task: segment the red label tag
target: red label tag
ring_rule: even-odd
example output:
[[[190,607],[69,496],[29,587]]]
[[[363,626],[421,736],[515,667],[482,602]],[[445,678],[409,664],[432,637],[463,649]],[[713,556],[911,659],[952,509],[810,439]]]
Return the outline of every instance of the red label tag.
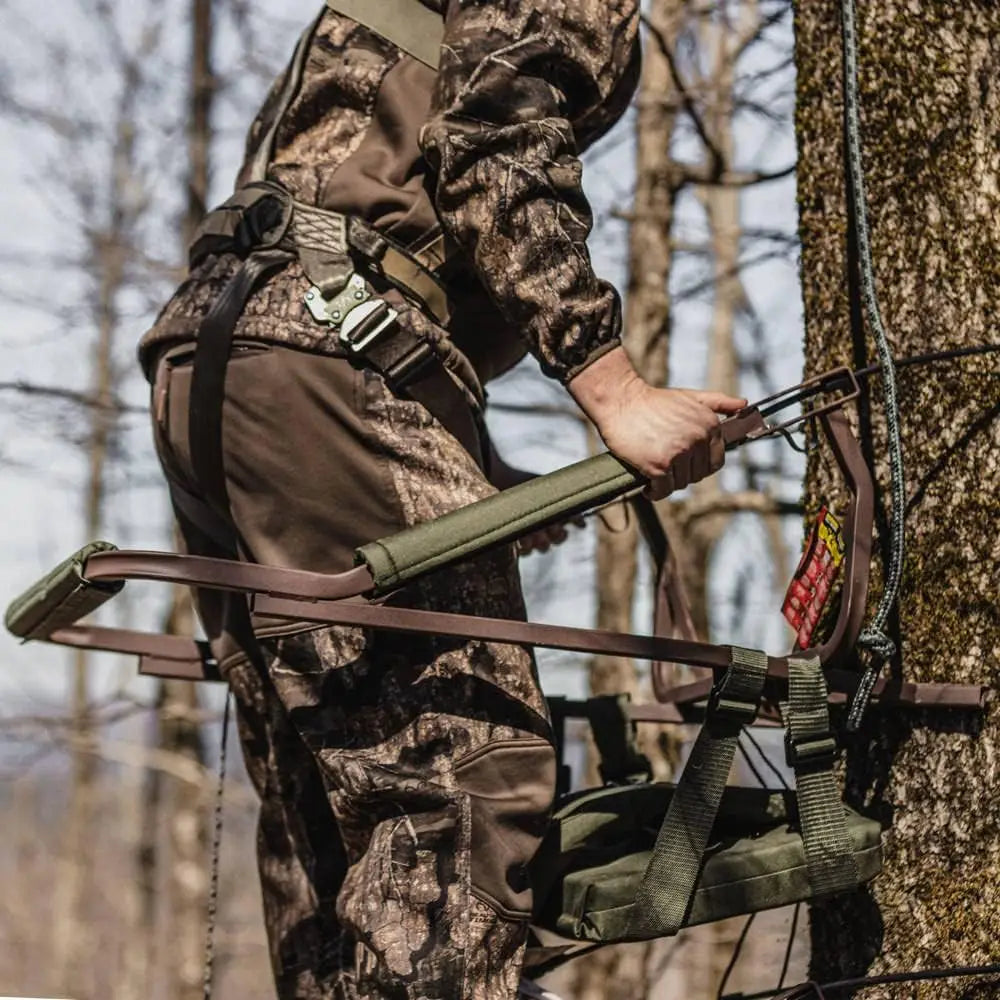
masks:
[[[808,538],[804,551],[785,596],[782,612],[796,632],[796,643],[800,649],[809,648],[813,634],[830,596],[844,557],[844,545],[840,522],[824,506],[819,513]]]

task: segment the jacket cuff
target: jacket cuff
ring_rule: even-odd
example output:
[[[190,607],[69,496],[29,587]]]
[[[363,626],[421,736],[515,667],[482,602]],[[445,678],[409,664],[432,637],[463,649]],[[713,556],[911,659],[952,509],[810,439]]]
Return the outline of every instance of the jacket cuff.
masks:
[[[611,340],[598,345],[586,356],[584,360],[559,375],[559,380],[564,386],[577,375],[603,356],[621,345],[621,338],[617,336]]]

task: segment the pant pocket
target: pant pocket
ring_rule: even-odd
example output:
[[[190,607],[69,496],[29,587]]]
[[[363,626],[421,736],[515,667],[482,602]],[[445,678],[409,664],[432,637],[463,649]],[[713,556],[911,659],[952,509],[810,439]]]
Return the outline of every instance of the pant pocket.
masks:
[[[528,867],[544,835],[555,791],[556,759],[554,748],[547,740],[536,738],[490,743],[457,763],[455,773],[459,787],[469,798],[471,817],[471,890],[500,914],[510,919],[525,919],[532,911],[532,895]]]

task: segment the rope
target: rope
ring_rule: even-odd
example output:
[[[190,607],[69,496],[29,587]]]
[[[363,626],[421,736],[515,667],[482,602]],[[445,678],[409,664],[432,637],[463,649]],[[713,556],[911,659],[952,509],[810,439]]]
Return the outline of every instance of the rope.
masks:
[[[896,651],[895,643],[884,629],[898,596],[904,555],[904,533],[905,485],[896,374],[891,350],[883,323],[876,290],[861,152],[857,63],[857,47],[854,0],[842,0],[842,23],[844,66],[844,106],[846,122],[846,147],[850,184],[850,204],[855,228],[865,310],[876,347],[884,391],[890,468],[891,512],[889,555],[882,594],[873,619],[859,636],[858,645],[869,651],[871,658],[851,703],[847,724],[848,731],[857,731],[884,662],[892,658]]]
[[[217,914],[221,842],[223,826],[223,805],[226,768],[228,735],[232,692],[227,688],[222,725],[214,815],[213,836],[211,848],[211,871],[207,910],[203,981],[203,1000],[211,1000],[215,955],[214,940]]]

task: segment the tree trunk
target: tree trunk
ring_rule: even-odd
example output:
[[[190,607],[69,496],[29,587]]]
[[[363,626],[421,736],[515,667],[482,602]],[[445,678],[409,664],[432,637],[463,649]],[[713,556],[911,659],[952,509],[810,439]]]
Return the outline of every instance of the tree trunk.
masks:
[[[75,653],[71,699],[72,733],[72,759],[70,797],[63,853],[59,865],[53,935],[53,957],[60,988],[79,994],[90,992],[96,942],[87,909],[94,863],[93,842],[99,775],[95,729],[88,695],[89,655],[81,649]],[[120,192],[113,192],[109,200],[112,207],[107,229],[91,234],[92,276],[96,286],[94,313],[96,331],[92,367],[93,401],[87,448],[87,475],[84,500],[84,536],[89,539],[98,538],[102,529],[109,457],[116,431],[114,346],[119,324],[118,297],[124,285],[131,222]],[[124,101],[114,140],[112,184],[127,181],[134,166],[134,137]]]
[[[165,995],[172,1000],[201,1000],[207,899],[209,882],[206,861],[209,837],[207,785],[200,787],[148,770],[143,797],[143,835],[137,857],[145,900],[143,911],[148,967],[154,976],[161,974],[167,979]],[[206,210],[211,171],[212,110],[216,86],[212,66],[213,0],[191,0],[191,48],[188,119],[188,165],[185,209],[182,228],[182,250],[184,254]],[[200,720],[200,700],[196,685],[188,681],[161,680],[157,698],[157,737],[159,748],[205,766],[205,753]],[[175,586],[165,628],[170,633],[191,635],[194,631],[194,612],[189,589]],[[155,894],[160,885],[166,890],[168,906],[159,910],[169,926],[157,928]],[[167,851],[166,865],[161,864],[161,853]],[[165,866],[165,885],[158,873]],[[165,828],[166,841],[158,835]]]
[[[671,229],[677,186],[669,147],[677,114],[669,98],[674,91],[668,63],[655,43],[645,45],[636,127],[636,180],[629,236],[629,280],[624,319],[624,345],[639,373],[653,385],[666,385],[670,316],[668,288],[672,260]],[[597,544],[598,628],[631,632],[636,579],[638,531],[634,519],[614,517],[614,523],[599,523]],[[647,969],[650,945],[626,945],[607,949],[575,963],[573,993],[577,1000],[601,1000],[608,996],[645,998],[649,985]],[[595,655],[590,670],[591,693],[638,692],[638,674],[632,660]],[[650,21],[670,45],[675,40],[684,0],[653,0],[649,12]]]
[[[868,1],[857,13],[863,143],[877,287],[895,356],[997,341],[996,299],[1000,281],[1000,141],[1000,6],[988,2],[914,5],[898,0]],[[982,718],[948,712],[874,711],[847,754],[847,797],[885,821],[885,870],[870,889],[813,909],[813,976],[817,978],[1000,961],[1000,917],[994,889],[1000,879],[1000,814],[983,794],[1000,780],[995,748],[1000,737],[1000,717],[994,708]],[[1000,615],[995,588],[1000,549],[996,527],[1000,469],[1000,385],[996,354],[910,369],[900,373],[903,441],[907,470],[906,561],[896,629],[902,653],[891,668],[909,681],[952,681],[996,685],[1000,679]],[[839,5],[831,0],[812,0],[797,9],[799,184],[808,372],[873,360],[871,346],[852,341],[845,273],[846,224],[843,163]],[[865,997],[981,997],[996,993],[961,980],[867,990]],[[874,379],[870,414],[861,419],[880,483],[886,483],[883,399]],[[822,458],[811,459],[806,490],[811,505],[834,492],[834,475]]]

